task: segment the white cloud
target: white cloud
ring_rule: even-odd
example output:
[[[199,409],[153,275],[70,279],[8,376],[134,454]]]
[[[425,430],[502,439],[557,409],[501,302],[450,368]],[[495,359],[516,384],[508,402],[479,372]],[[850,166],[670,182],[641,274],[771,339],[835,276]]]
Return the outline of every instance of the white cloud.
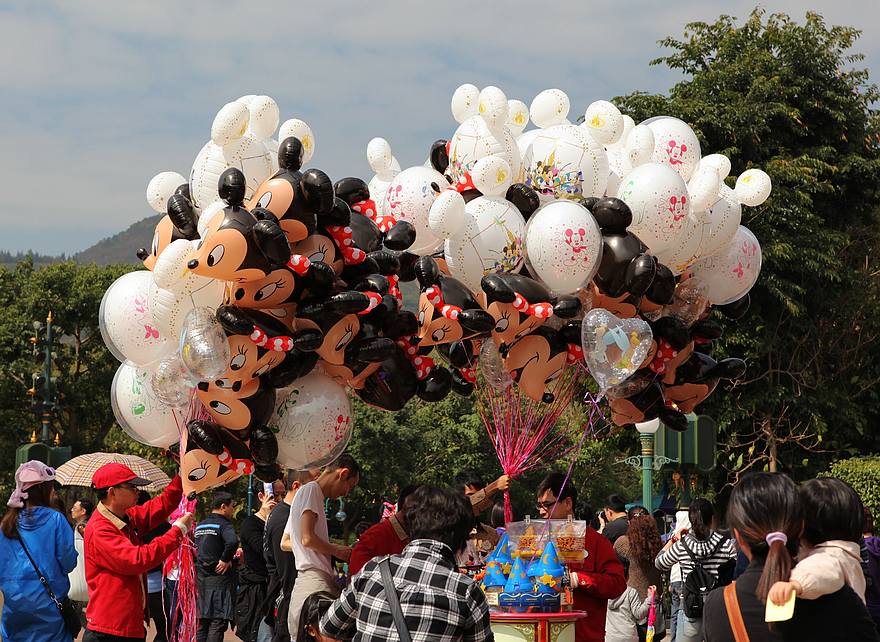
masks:
[[[142,197],[147,180],[158,171],[173,169],[186,175],[196,153],[208,137],[211,120],[221,104],[246,93],[266,93],[277,99],[284,119],[295,116],[310,122],[318,142],[314,163],[334,177],[355,174],[370,178],[365,158],[366,141],[377,135],[387,137],[404,166],[422,162],[432,141],[455,130],[448,103],[453,89],[463,82],[500,85],[510,96],[529,102],[538,91],[556,85],[569,93],[575,113],[592,101],[636,90],[665,91],[678,79],[677,74],[647,63],[662,53],[655,42],[664,36],[680,34],[686,21],[715,19],[721,12],[745,17],[753,6],[746,1],[657,3],[652,1],[561,3],[432,3],[398,0],[382,3],[319,3],[264,2],[178,3],[169,1],[145,3],[76,2],[61,5],[31,1],[0,7],[0,35],[6,55],[0,59],[5,99],[0,121],[4,139],[0,168],[6,190],[0,215],[5,231],[0,248],[72,253],[151,213]],[[831,24],[854,24],[866,30],[856,49],[866,53],[869,69],[880,64],[880,23],[876,0],[825,0],[815,7]],[[802,17],[804,10],[797,0],[767,3],[767,9]]]

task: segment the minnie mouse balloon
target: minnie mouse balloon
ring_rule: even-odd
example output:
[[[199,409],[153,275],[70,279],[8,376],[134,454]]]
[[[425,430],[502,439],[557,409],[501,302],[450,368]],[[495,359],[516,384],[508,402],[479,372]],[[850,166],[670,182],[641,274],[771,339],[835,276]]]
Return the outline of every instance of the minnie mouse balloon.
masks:
[[[598,225],[590,212],[578,203],[571,201],[559,200],[543,206],[530,218],[525,237],[528,269],[557,294],[571,294],[590,281],[598,269],[602,252],[602,237]]]
[[[650,349],[653,335],[650,326],[639,318],[621,319],[607,310],[598,307],[585,315],[581,328],[584,357],[590,372],[602,391],[606,390],[623,382],[635,372],[644,361]]]
[[[689,125],[679,119],[670,117],[657,117],[646,120],[642,123],[651,129],[654,135],[654,147],[651,161],[671,167],[686,181],[690,179],[701,158],[701,150],[699,140]]]
[[[281,466],[296,470],[326,465],[338,457],[346,448],[353,432],[353,420],[349,398],[344,388],[325,375],[313,371],[287,388],[278,390],[275,411],[269,423],[270,427],[276,434],[279,450],[277,461]]]
[[[162,402],[152,387],[150,371],[127,362],[119,367],[111,385],[111,405],[116,419],[123,431],[138,442],[151,446],[166,447],[178,441],[180,436],[177,419],[172,408]],[[181,425],[184,418],[180,417]]]
[[[692,277],[699,279],[705,285],[709,302],[715,305],[725,305],[739,299],[749,292],[756,282],[761,269],[762,257],[760,245],[753,233],[744,226],[739,227],[731,242],[721,251],[714,255],[703,259],[691,266],[690,271]]]
[[[136,365],[142,366],[155,362],[172,353],[176,347],[176,341],[156,327],[150,306],[149,291],[153,279],[150,271],[142,270],[124,274],[111,284],[103,296],[99,311],[99,326],[104,342],[112,354],[119,360],[123,362],[127,360]]]
[[[686,218],[690,211],[690,200],[686,183],[678,173],[668,166],[655,163],[647,163],[632,170],[624,179],[619,189],[617,196],[629,206],[633,215],[633,223],[627,228],[649,247],[654,254],[676,248],[683,230]]]

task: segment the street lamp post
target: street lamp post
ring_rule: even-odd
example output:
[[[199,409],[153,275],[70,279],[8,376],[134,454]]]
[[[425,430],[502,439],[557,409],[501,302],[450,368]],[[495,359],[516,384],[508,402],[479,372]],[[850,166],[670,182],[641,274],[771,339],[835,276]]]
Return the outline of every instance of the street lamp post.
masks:
[[[653,494],[652,488],[653,484],[654,444],[654,436],[659,428],[660,422],[659,417],[648,421],[634,424],[640,435],[641,449],[642,493],[642,503],[650,514],[653,510],[652,504]]]

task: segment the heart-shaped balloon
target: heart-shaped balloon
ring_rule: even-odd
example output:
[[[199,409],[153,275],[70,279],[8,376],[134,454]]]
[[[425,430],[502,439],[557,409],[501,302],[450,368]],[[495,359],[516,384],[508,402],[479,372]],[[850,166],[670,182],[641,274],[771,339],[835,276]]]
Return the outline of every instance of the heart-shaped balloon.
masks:
[[[652,336],[651,328],[645,321],[636,318],[622,319],[602,308],[597,308],[590,311],[584,318],[582,324],[582,346],[586,363],[593,377],[604,393],[608,388],[624,381],[637,370],[645,359],[651,346]]]

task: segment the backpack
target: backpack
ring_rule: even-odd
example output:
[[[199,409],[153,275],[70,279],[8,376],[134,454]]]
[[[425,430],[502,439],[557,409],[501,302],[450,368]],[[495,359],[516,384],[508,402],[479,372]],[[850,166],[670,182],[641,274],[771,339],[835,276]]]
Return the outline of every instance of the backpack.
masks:
[[[687,544],[686,539],[682,537],[681,542],[694,564],[694,568],[688,575],[682,587],[681,602],[681,607],[687,617],[691,619],[702,619],[704,599],[709,592],[718,586],[718,577],[702,566],[704,561],[710,559],[726,540],[725,538],[720,539],[712,549],[702,560],[698,560]]]

